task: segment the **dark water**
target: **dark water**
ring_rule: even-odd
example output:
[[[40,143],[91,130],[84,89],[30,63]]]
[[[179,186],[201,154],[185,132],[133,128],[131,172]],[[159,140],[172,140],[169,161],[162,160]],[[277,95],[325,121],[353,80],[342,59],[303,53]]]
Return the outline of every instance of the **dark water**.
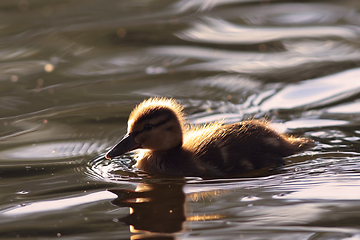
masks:
[[[0,232],[1,238],[123,239],[138,238],[167,239],[360,239],[360,1],[247,1],[243,0],[121,1],[82,0],[78,1],[2,0],[0,4]],[[127,117],[131,109],[145,98],[156,95],[174,97],[186,106],[189,122],[204,123],[219,119],[234,122],[251,117],[259,118],[268,116],[279,131],[314,139],[318,145],[313,149],[286,159],[287,165],[272,176],[205,180],[194,178],[152,178],[134,169],[131,154],[113,161],[104,160],[104,153],[125,133]]]

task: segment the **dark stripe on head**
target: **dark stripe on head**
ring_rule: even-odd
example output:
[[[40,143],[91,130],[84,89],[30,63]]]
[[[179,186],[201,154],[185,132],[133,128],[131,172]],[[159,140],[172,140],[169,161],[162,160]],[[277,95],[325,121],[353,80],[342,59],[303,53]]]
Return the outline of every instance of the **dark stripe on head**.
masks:
[[[160,126],[164,124],[173,118],[177,117],[172,113],[174,112],[168,111],[171,113],[165,113],[167,114],[167,118],[157,123],[152,124],[151,123],[152,127],[156,127]],[[165,114],[161,113],[153,113],[147,118],[148,117],[143,117],[139,118],[138,122],[136,123],[142,122],[140,121],[145,121],[149,119],[154,118]],[[142,132],[149,130],[145,128],[145,126],[148,124],[145,124],[144,128],[145,129],[143,129],[139,131],[134,131],[133,134],[135,136]]]
[[[151,119],[166,115],[168,115],[168,116],[165,120],[161,121],[162,124],[168,121],[172,118],[176,118],[176,117],[175,113],[171,110],[167,108],[159,107],[153,107],[155,108],[150,108],[144,109],[144,111],[137,119],[133,119],[135,120],[134,124],[137,123],[138,123]],[[153,125],[159,125],[161,124],[157,123]]]
[[[169,121],[169,120],[173,117],[169,115],[167,118],[160,122],[152,125],[155,127],[157,127],[164,124]]]

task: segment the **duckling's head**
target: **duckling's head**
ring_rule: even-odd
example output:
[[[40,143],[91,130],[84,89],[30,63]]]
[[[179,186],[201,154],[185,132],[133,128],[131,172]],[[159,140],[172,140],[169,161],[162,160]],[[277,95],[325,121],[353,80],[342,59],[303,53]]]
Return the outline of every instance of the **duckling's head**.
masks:
[[[144,101],[134,108],[129,117],[127,133],[121,141],[106,154],[106,158],[110,159],[114,157],[119,156],[129,151],[139,148],[148,149],[154,151],[166,151],[182,145],[183,139],[183,107],[173,99],[165,98],[151,98]]]

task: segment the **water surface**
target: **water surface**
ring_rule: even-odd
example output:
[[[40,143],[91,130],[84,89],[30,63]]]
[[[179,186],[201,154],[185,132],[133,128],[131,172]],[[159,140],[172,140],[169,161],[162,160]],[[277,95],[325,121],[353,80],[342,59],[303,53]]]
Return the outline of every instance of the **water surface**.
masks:
[[[1,238],[128,239],[151,238],[166,239],[360,239],[360,128],[360,13],[359,1],[245,1],[241,0],[113,1],[88,0],[84,1],[4,0],[0,4],[0,187],[0,234]],[[273,126],[281,132],[310,138],[316,141],[316,147],[303,153],[286,158],[286,167],[267,175],[244,178],[215,179],[152,177],[134,168],[132,154],[110,161],[104,159],[105,152],[125,133],[128,114],[135,105],[151,96],[174,97],[184,105],[190,123],[205,123],[221,119],[229,123],[253,117],[271,119]]]

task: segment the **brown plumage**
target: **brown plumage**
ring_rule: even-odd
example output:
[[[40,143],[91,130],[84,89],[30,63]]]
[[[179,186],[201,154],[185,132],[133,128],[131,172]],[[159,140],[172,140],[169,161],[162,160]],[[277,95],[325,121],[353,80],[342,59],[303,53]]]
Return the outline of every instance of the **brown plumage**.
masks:
[[[262,168],[280,166],[284,164],[283,157],[303,151],[314,146],[314,141],[304,138],[297,138],[281,135],[270,128],[265,120],[249,120],[232,124],[213,123],[200,126],[185,125],[183,110],[183,106],[172,99],[164,98],[151,98],[140,103],[131,113],[128,122],[128,132],[122,140],[106,154],[106,158],[112,158],[138,148],[148,149],[137,155],[137,167],[147,172],[161,174],[181,176],[226,177],[247,173]]]

